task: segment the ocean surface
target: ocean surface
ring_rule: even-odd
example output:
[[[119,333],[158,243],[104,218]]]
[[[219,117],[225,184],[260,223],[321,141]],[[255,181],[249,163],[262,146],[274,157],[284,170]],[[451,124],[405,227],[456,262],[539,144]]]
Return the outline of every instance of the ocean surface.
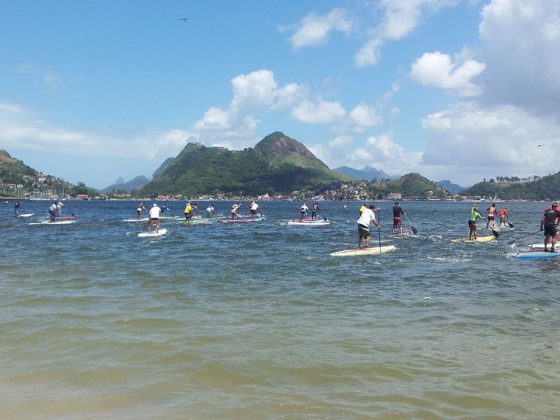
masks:
[[[0,419],[151,418],[272,418],[557,419],[560,415],[560,260],[521,261],[512,257],[512,239],[523,245],[543,242],[538,226],[546,203],[496,203],[509,208],[514,229],[502,230],[496,242],[457,245],[449,239],[467,235],[467,218],[472,202],[401,202],[419,235],[402,238],[390,237],[392,202],[379,201],[381,232],[373,231],[372,245],[394,243],[398,250],[384,255],[346,258],[330,257],[330,252],[357,246],[356,220],[360,203],[351,202],[346,212],[341,202],[321,202],[321,215],[335,222],[327,227],[286,226],[285,221],[299,217],[300,202],[260,202],[266,221],[240,225],[187,225],[178,219],[161,222],[170,234],[156,239],[137,238],[145,224],[122,221],[135,216],[136,201],[68,202],[66,211],[79,217],[75,225],[28,225],[47,215],[48,201],[23,201],[23,211],[36,213],[27,219],[13,217],[13,202],[2,204],[0,282]],[[171,214],[182,216],[183,202],[170,202]],[[226,216],[231,203],[215,201],[217,212]],[[484,223],[479,223],[479,235],[488,235]],[[243,213],[248,213],[248,202],[243,202]],[[478,203],[483,211],[490,203]]]

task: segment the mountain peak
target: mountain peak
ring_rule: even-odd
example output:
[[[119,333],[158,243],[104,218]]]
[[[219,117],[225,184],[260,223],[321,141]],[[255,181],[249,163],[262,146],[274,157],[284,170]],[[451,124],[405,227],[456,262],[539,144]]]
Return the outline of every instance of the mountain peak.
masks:
[[[307,147],[298,141],[287,136],[284,133],[277,131],[263,138],[255,147],[255,152],[259,155],[266,157],[276,156],[283,157],[293,153],[301,155],[311,159],[317,159],[315,155],[307,149]]]
[[[11,156],[6,150],[0,149],[0,157],[5,157],[3,158],[11,159]]]

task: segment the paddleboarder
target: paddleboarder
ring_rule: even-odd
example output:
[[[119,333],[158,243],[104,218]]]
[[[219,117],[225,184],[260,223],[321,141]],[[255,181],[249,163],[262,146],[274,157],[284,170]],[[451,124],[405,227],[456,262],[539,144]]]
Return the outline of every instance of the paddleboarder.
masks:
[[[395,202],[393,208],[392,207],[393,215],[393,220],[392,235],[395,235],[395,230],[398,228],[400,231],[401,236],[403,235],[403,231],[401,218],[401,214],[404,215],[405,213],[401,207],[400,206],[398,202]]]
[[[156,233],[158,233],[160,228],[160,218],[161,208],[156,204],[158,203],[153,203],[153,205],[151,209],[150,207],[149,213],[148,228],[148,232],[152,232],[151,231],[152,224],[156,226]]]
[[[137,220],[140,220],[141,218],[142,211],[146,209],[143,202],[142,201],[136,209],[137,216]]]
[[[361,249],[362,239],[365,239],[365,248],[369,248],[370,236],[370,232],[369,227],[372,222],[379,230],[381,225],[376,221],[375,210],[375,206],[370,204],[369,208],[364,209],[364,210],[357,221],[358,227],[358,236],[359,234],[358,243],[358,249]]]
[[[476,232],[477,228],[476,223],[477,219],[487,220],[480,214],[479,210],[475,204],[471,210],[469,217],[468,225],[469,227],[469,240],[476,240],[477,238]]]
[[[17,218],[20,215],[21,211],[21,204],[18,200],[15,204],[14,209],[14,214]]]
[[[495,203],[491,203],[493,204],[488,208],[487,209],[487,223],[486,228],[487,230],[490,224],[493,229],[495,226],[495,219],[496,211],[497,211]]]
[[[303,220],[306,216],[309,209],[306,203],[304,202],[300,208],[300,220]]]
[[[560,212],[557,208],[557,204],[555,201],[552,206],[546,209],[543,216],[541,220],[540,229],[542,232],[544,229],[544,252],[555,252],[555,246],[557,239],[558,231],[557,233],[557,228],[560,221]],[[552,244],[550,250],[548,248],[548,243]]]
[[[249,207],[250,211],[250,215],[251,219],[257,218],[256,217],[259,206],[256,200],[254,202],[253,200]]]
[[[317,213],[319,210],[319,204],[318,202],[314,202],[314,203],[311,210],[311,215],[312,220],[316,220],[317,218]]]

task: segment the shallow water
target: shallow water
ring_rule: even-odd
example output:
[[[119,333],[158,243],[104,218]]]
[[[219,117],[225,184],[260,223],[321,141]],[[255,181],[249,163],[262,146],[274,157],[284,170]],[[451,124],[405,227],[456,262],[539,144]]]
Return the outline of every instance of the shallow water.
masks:
[[[450,239],[465,235],[469,203],[405,201],[402,205],[420,233],[416,237],[394,238],[390,237],[390,202],[380,202],[382,234],[374,233],[372,242],[395,243],[397,251],[380,256],[335,258],[328,253],[357,245],[355,222],[360,203],[350,203],[349,213],[342,210],[342,203],[321,202],[322,213],[335,223],[326,227],[287,226],[281,222],[298,216],[299,202],[261,202],[261,208],[268,221],[241,225],[188,225],[176,220],[162,221],[169,234],[156,240],[136,237],[145,225],[121,221],[135,215],[136,202],[69,202],[68,210],[79,216],[76,224],[64,226],[27,225],[37,219],[14,219],[12,204],[1,207],[4,257],[0,263],[0,412],[3,418],[286,418],[378,417],[383,418],[557,418],[560,408],[560,261],[517,261],[507,241],[524,237],[520,244],[542,242],[538,229],[544,203],[507,203],[515,229],[501,231],[500,239],[486,244],[450,244]],[[45,216],[49,202],[23,202],[24,210]],[[230,203],[214,202],[219,213],[226,215]],[[171,203],[172,214],[182,215],[183,203]]]

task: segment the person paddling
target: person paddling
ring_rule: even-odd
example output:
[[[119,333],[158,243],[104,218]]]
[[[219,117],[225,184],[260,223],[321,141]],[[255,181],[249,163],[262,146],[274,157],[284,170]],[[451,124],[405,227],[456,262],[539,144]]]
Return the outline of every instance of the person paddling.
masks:
[[[400,206],[398,202],[395,202],[393,208],[392,207],[393,215],[393,222],[392,233],[393,237],[395,234],[395,230],[398,228],[400,231],[401,237],[403,234],[403,230],[401,218],[401,214],[404,215],[405,213],[401,207]]]
[[[560,212],[557,208],[557,203],[553,203],[552,206],[546,209],[543,216],[541,220],[540,230],[543,231],[545,236],[544,241],[544,252],[549,252],[554,253],[558,234],[557,230],[560,220]],[[548,248],[548,243],[552,244],[550,250]]]
[[[148,232],[152,232],[151,231],[152,224],[156,226],[156,233],[158,233],[160,228],[160,218],[161,208],[156,204],[158,203],[153,203],[153,205],[151,209],[150,207],[149,213],[148,228]]]
[[[364,209],[364,210],[357,221],[358,229],[358,249],[361,249],[362,239],[365,239],[365,248],[369,248],[370,236],[370,232],[369,227],[372,222],[379,230],[381,225],[376,221],[375,210],[375,206],[370,204],[369,208]]]
[[[469,224],[469,240],[476,240],[477,238],[476,230],[477,230],[476,222],[479,218],[483,220],[486,220],[480,213],[478,209],[475,204],[471,210],[469,217],[468,226]]]
[[[495,228],[495,219],[496,211],[497,211],[495,203],[491,203],[493,204],[488,208],[487,209],[487,221],[486,230],[491,224],[491,228]]]
[[[300,208],[300,221],[304,219],[306,216],[309,209],[306,203],[304,202]]]
[[[21,211],[21,204],[18,200],[15,204],[14,209],[14,213],[17,218],[20,215]]]

